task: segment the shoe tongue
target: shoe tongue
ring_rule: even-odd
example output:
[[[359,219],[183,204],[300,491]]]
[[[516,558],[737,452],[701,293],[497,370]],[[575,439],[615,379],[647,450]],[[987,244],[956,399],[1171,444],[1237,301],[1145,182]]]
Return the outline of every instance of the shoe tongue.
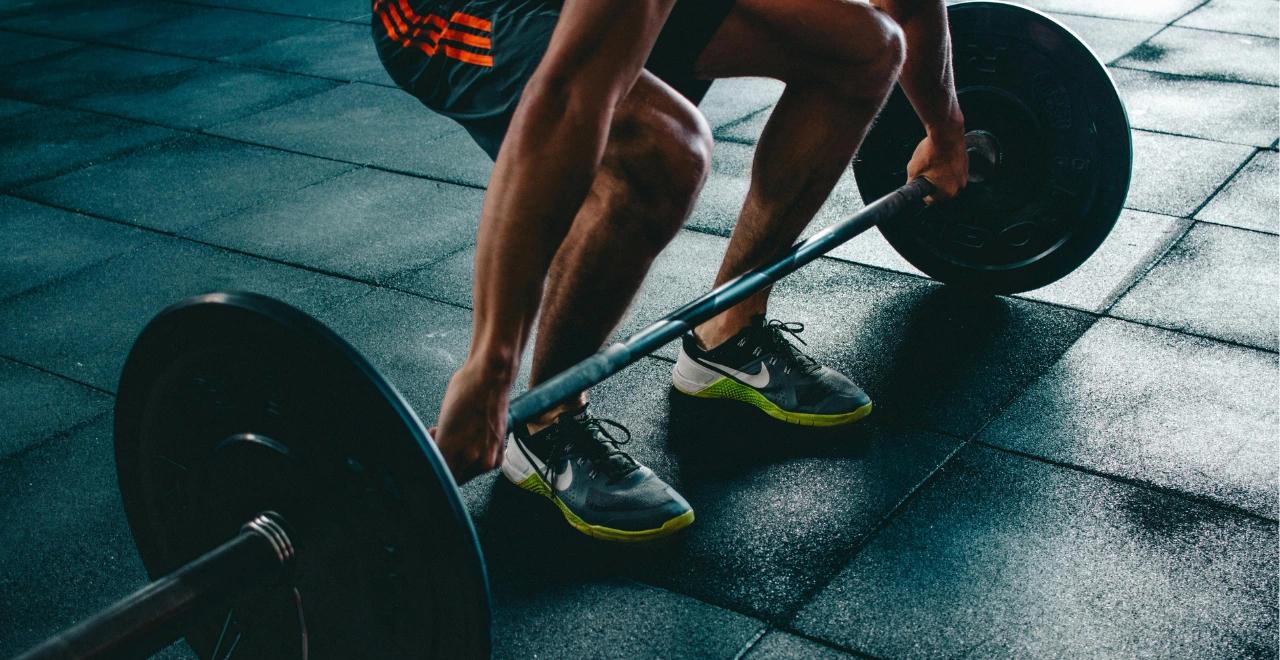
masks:
[[[583,426],[579,426],[579,451],[585,450],[584,454],[592,457],[593,461],[597,463],[597,468],[616,477],[624,475],[636,469],[638,465],[626,453],[617,451],[617,447],[608,442],[608,438],[600,437],[599,432],[593,432]],[[581,410],[574,412],[567,412],[558,419],[558,423],[569,422],[584,423],[591,419],[585,406]]]
[[[585,405],[577,411],[568,411],[562,414],[557,420],[557,421],[566,419],[581,422],[586,422],[589,418],[587,411],[588,406]]]

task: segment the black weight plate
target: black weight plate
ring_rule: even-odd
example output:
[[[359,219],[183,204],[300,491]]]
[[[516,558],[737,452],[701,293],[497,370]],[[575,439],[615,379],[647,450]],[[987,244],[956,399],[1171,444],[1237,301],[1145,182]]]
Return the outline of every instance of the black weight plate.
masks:
[[[1107,237],[1120,213],[1128,190],[1132,160],[1131,137],[1126,112],[1106,69],[1078,38],[1051,18],[1022,6],[979,0],[949,7],[957,92],[968,130],[984,130],[997,137],[1002,162],[984,183],[973,182],[956,200],[895,219],[879,227],[883,235],[909,262],[937,280],[985,291],[1009,293],[1034,289],[1061,278],[1084,262]],[[906,165],[925,131],[900,88],[893,93],[861,147],[854,172],[864,201],[875,200],[907,182]]]
[[[115,423],[116,460],[124,506],[142,559],[152,577],[161,576],[230,538],[258,511],[275,510],[288,522],[298,549],[294,583],[257,589],[229,611],[206,617],[186,637],[201,657],[221,656],[234,644],[234,658],[300,658],[305,644],[313,659],[487,657],[491,648],[488,582],[476,534],[449,472],[421,424],[394,388],[346,342],[310,317],[278,301],[252,294],[218,293],[191,298],[162,312],[148,325],[131,350],[119,384]]]

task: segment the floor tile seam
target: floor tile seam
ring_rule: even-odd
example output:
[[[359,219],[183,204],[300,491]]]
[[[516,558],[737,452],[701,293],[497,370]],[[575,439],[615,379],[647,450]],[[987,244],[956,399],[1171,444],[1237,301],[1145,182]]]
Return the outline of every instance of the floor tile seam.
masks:
[[[126,248],[122,251],[89,261],[66,272],[25,288],[0,296],[0,307],[21,297],[41,295],[43,291],[53,288],[107,262],[129,255],[146,248],[146,243]],[[20,197],[13,198],[31,201]],[[101,218],[92,218],[97,221]],[[50,206],[49,208],[58,208]]]
[[[398,270],[387,276],[384,287],[405,293],[414,293],[410,290],[402,288],[395,283],[411,276],[423,273],[440,265],[445,261],[455,257],[469,250],[475,249],[478,241],[474,238],[457,248],[451,250],[440,256],[431,258],[420,264]]]
[[[293,37],[328,28],[341,23],[312,17],[280,15],[257,11],[226,7],[215,7],[163,0],[166,4],[182,6],[194,6],[253,15],[287,16],[296,20],[316,22],[314,27],[295,34],[268,41],[261,44],[213,58],[141,47],[132,45],[96,40],[85,41],[84,43],[119,48],[132,51],[190,59],[211,63],[238,65],[233,62],[224,61],[223,58],[231,57]],[[186,18],[179,16],[115,33],[111,36],[124,38],[160,27],[169,22]],[[307,74],[299,73],[298,75],[312,77]]]
[[[693,593],[688,593],[672,587],[627,576],[620,574],[619,579],[648,588],[651,588],[678,596],[694,600],[704,605],[739,615],[761,624],[761,628],[747,645],[743,647],[735,658],[742,658],[768,633],[775,630],[795,635],[829,648],[863,658],[879,659],[876,656],[797,630],[787,625],[770,621],[760,615],[734,605],[714,601]]]
[[[1199,218],[1193,218],[1193,224],[1201,224],[1224,228],[1235,229],[1253,233],[1268,237],[1280,237],[1280,233],[1273,232],[1261,229],[1237,226],[1218,221]]]
[[[1033,461],[1053,467],[1119,483],[1144,490],[1169,496],[1191,503],[1219,510],[1237,516],[1275,525],[1280,524],[1280,520],[1242,507],[1207,496],[1181,490],[1175,487],[1095,469],[1086,466],[1055,459],[1020,450],[1007,447],[976,437],[972,444]]]
[[[1223,337],[1210,335],[1196,332],[1183,328],[1179,328],[1162,325],[1155,322],[1123,317],[1109,313],[1101,317],[1102,318],[1128,323],[1152,329],[1173,333],[1208,342],[1257,352],[1272,355],[1280,354],[1280,346],[1272,347],[1259,346]]]
[[[326,79],[315,76],[305,76],[298,74],[280,74],[276,72],[270,72],[279,75],[285,75],[312,79],[327,83],[329,87],[318,87],[312,91],[308,91],[276,100],[269,101],[264,105],[252,107],[244,114],[232,113],[229,118],[217,125],[227,124],[249,118],[259,114],[276,110],[290,104],[307,100],[343,87],[352,82]],[[230,66],[234,68],[256,72],[263,72],[264,70],[219,62],[215,64]],[[194,126],[194,131],[201,131],[212,126]]]
[[[0,467],[21,462],[26,456],[51,444],[68,438],[106,419],[114,416],[114,411],[111,407],[99,413],[93,415],[62,430],[48,435],[11,453],[0,456]]]
[[[299,20],[313,20],[317,23],[327,23],[331,26],[340,23],[347,23],[346,19],[319,17],[306,17],[300,14],[291,14],[280,12],[269,12],[269,10],[251,8],[251,6],[230,6],[211,3],[203,3],[197,0],[160,0],[163,4],[182,6],[196,6],[203,9],[219,9],[225,12],[236,12],[240,14],[246,14],[269,15],[269,17],[276,17],[295,18]]]
[[[1124,64],[1108,64],[1106,68],[1125,70],[1129,72],[1146,73],[1158,75],[1163,78],[1173,78],[1182,81],[1191,81],[1221,84],[1238,84],[1245,87],[1261,87],[1265,90],[1275,90],[1277,84],[1243,81],[1237,81],[1219,78],[1208,75],[1199,75],[1191,73],[1165,72],[1154,69],[1145,69]]]
[[[733,605],[717,602],[697,594],[687,592],[665,585],[647,581],[626,573],[617,573],[612,575],[612,579],[646,589],[650,589],[694,601],[702,605],[737,615],[759,624],[762,629],[767,629],[771,624],[759,615]]]
[[[0,360],[7,361],[28,368],[46,375],[90,389],[97,393],[108,396],[114,399],[115,392],[87,382],[79,380],[71,376],[25,360],[19,356],[4,352],[0,352]]]
[[[777,631],[792,635],[834,650],[868,660],[885,660],[884,656],[878,656],[867,651],[813,634],[805,631],[800,630],[789,624],[774,626]]]
[[[171,55],[141,49],[125,48],[142,53],[187,59],[216,68],[220,66],[238,70],[259,73],[268,73],[281,76],[314,80],[329,83],[330,87],[316,89],[270,102],[263,106],[253,108],[243,115],[235,114],[217,124],[206,126],[183,126],[170,128],[184,128],[198,132],[215,126],[229,124],[249,118],[261,113],[272,111],[289,104],[306,100],[335,90],[358,81],[348,81],[292,72],[280,72],[224,61],[199,59],[187,56]],[[73,97],[67,101],[83,100],[94,96],[96,92],[89,93]],[[198,65],[174,73],[183,74],[196,70]]]
[[[138,154],[154,147],[159,147],[187,138],[185,134],[169,127],[139,122],[141,125],[175,131],[174,135],[138,144],[114,153],[76,165],[72,165],[64,169],[60,168],[36,176],[29,179],[23,179],[11,184],[6,184],[0,193],[15,196],[17,192],[32,186],[44,183],[60,177],[72,174],[97,165],[101,165]],[[44,105],[43,107],[72,112],[85,112],[77,109]],[[104,116],[100,113],[85,113],[100,116]],[[119,117],[110,116],[114,119],[123,119]]]
[[[902,276],[938,286],[952,286],[928,276],[863,262],[828,253],[819,257],[819,261],[834,262],[842,266],[854,266],[891,275]],[[1083,313],[1096,317],[1102,316],[1102,312],[1061,303],[1029,297],[1022,293],[1012,294],[990,294],[994,297],[1009,299],[1027,303],[1052,307],[1067,311]],[[682,230],[702,235],[726,239],[729,237],[718,233],[697,227],[685,226]],[[1143,211],[1172,218],[1187,219],[1162,213]]]
[[[261,254],[191,237],[181,234],[143,225],[34,198],[27,197],[11,191],[8,196],[51,208],[66,211],[166,238],[189,243],[228,253],[337,279],[364,286],[374,290],[388,290],[467,311],[473,311],[472,307],[444,299],[374,281]],[[76,273],[149,247],[142,245],[97,261],[80,269]],[[20,295],[28,295],[67,279],[72,275],[66,275],[23,291]],[[0,297],[0,302],[6,302],[15,296]],[[359,170],[353,167],[348,173]]]
[[[39,199],[26,197],[16,192],[9,192],[9,196],[56,209],[77,213],[84,216],[179,241],[210,248],[225,253],[245,257],[341,280],[375,289],[387,289],[391,288],[375,281],[273,257],[183,235],[177,232],[168,231],[62,205]],[[112,256],[93,264],[94,267],[149,247],[143,245]],[[468,309],[457,304],[408,291],[402,291],[409,295],[459,308]],[[24,295],[45,288],[52,283],[46,283],[27,290]]]
[[[728,135],[716,134],[715,137],[715,142],[745,146],[757,146],[758,140],[737,137]]]
[[[340,162],[348,167],[296,188],[273,194],[266,194],[255,199],[245,206],[231,209],[189,226],[178,229],[170,233],[172,237],[226,249],[235,249],[223,245],[195,238],[196,233],[219,222],[241,214],[277,204],[310,189],[333,181],[344,176],[358,172],[367,168],[362,165]],[[262,258],[270,258],[265,256],[243,251],[248,254]]]
[[[1144,133],[1152,135],[1177,137],[1228,146],[1245,147],[1255,150],[1266,150],[1267,147],[1249,143],[1232,142],[1223,140],[1158,129],[1131,127],[1131,132],[1138,133]],[[1150,212],[1160,213],[1166,215],[1172,215],[1167,211],[1151,211],[1148,209],[1126,206],[1125,208]],[[1247,159],[1253,157],[1252,152]],[[1189,215],[1178,217],[1191,217]]]
[[[1177,25],[1176,21],[1166,26],[1171,29],[1177,29],[1198,32],[1203,32],[1236,36],[1244,36],[1276,42],[1280,45],[1280,38],[1266,35],[1239,32],[1228,30],[1217,29],[1186,25]],[[1186,18],[1189,14],[1178,19]]]
[[[1034,8],[1036,12],[1052,15],[1063,15],[1076,17],[1093,18],[1126,23],[1168,27],[1173,21],[1146,20],[1131,18],[1126,18],[1076,11],[1057,9],[1039,9]],[[1180,20],[1185,14],[1172,20]]]
[[[1185,138],[1231,146],[1247,147],[1258,150],[1270,150],[1268,145],[1260,145],[1253,142],[1237,141],[1199,135],[1171,130],[1156,128],[1131,126],[1131,130],[1156,135]]]
[[[757,634],[738,650],[731,660],[743,660],[760,641],[772,630],[772,626],[765,624],[757,633]]]
[[[55,37],[44,34],[33,34],[4,27],[0,27],[0,34],[7,32],[11,34],[23,36],[31,36],[72,43],[77,45],[67,49],[27,59],[5,62],[3,66],[7,68],[17,65],[34,63],[49,58],[62,56],[86,49],[96,47],[95,45],[79,39],[67,37]]]
[[[1258,155],[1263,148],[1255,147],[1253,151],[1227,176],[1214,189],[1187,217],[1194,219],[1196,215],[1202,211],[1240,175]]]
[[[750,111],[746,114],[730,120],[723,123],[713,129],[713,133],[718,140],[722,131],[731,130],[741,125],[748,123],[764,113],[770,112],[775,104],[772,103],[755,110]]]
[[[1211,28],[1181,24],[1174,22],[1167,27],[1227,35],[1248,37],[1264,39],[1276,41],[1280,41],[1280,38],[1262,34],[1243,32],[1227,29]],[[1179,21],[1184,19],[1180,18]]]
[[[1123,64],[1110,64],[1108,68],[1149,73],[1184,80],[1189,80],[1216,83],[1236,84],[1273,90],[1280,89],[1280,84],[1259,82],[1255,80],[1248,80],[1225,76],[1198,75],[1158,70]],[[1147,44],[1144,42],[1133,48],[1138,48]]]
[[[0,30],[22,35],[72,41],[83,45],[75,48],[53,53],[51,57],[61,56],[68,53],[85,48],[107,48],[142,54],[186,60],[198,64],[218,65],[238,69],[261,72],[340,83],[364,83],[386,88],[393,87],[384,83],[336,78],[292,70],[279,69],[234,61],[227,59],[298,35],[287,36],[236,52],[212,58],[182,53],[152,49],[121,43],[89,38],[66,38],[46,33],[5,27]],[[195,65],[171,73],[176,74],[194,69]],[[120,34],[126,34],[144,29],[144,26],[133,30],[129,30]],[[327,21],[329,27],[345,23]],[[326,26],[317,26],[315,30],[326,29]],[[304,17],[296,17],[305,20],[317,20]],[[309,30],[298,34],[307,34]]]
[[[1188,14],[1184,14],[1177,18],[1165,23],[1156,23],[1158,28],[1143,40],[1136,43],[1123,53],[1124,54],[1106,64],[1105,68],[1110,69],[1111,67],[1115,67],[1117,61],[1123,60],[1132,52],[1139,49],[1144,46],[1148,46],[1152,39],[1164,34],[1174,22],[1174,20],[1180,20]],[[1207,3],[1203,3],[1195,6],[1197,9]],[[1111,77],[1111,73],[1109,69],[1107,75],[1107,79]],[[1115,80],[1111,82],[1115,85]],[[1116,67],[1120,69],[1124,67]]]
[[[356,83],[364,84],[389,89],[401,89],[394,84],[371,80],[338,78],[262,64],[243,62],[238,62],[220,58],[215,60],[209,60],[210,64],[220,64],[248,70],[313,79],[337,83],[341,85]],[[253,51],[256,47],[239,53],[229,55],[223,57],[231,57]],[[283,37],[282,39],[270,42],[263,45],[270,45],[292,37]],[[166,53],[156,52],[156,54],[168,54]]]
[[[1181,15],[1167,23],[1166,27],[1171,27],[1179,21],[1184,19],[1208,5],[1213,0],[1202,0],[1201,2],[1185,12]]]
[[[200,7],[212,9],[218,9],[248,13],[322,21],[334,24],[344,23],[354,19],[339,19],[316,16],[307,16],[252,8],[227,6],[209,2],[200,2],[196,0],[161,0],[165,3],[175,5]]]
[[[913,273],[901,271],[826,254],[818,258],[819,261],[826,260],[842,267],[851,266],[881,272],[889,275],[902,276],[942,286],[946,285],[931,278]],[[997,297],[1014,298],[1020,301],[1060,308],[1069,311],[1079,312],[1096,316],[1100,314],[1085,309],[1072,307],[1062,304],[1022,297],[1015,294],[1011,296],[1001,295]],[[408,271],[399,272],[388,280],[394,280],[411,273],[428,269],[441,262],[475,246],[474,241],[467,245],[457,249],[425,266]],[[685,226],[680,230],[704,236],[726,239],[727,237],[717,233],[693,227]],[[413,294],[436,301],[435,297],[419,293],[390,284],[379,286],[404,293]],[[454,306],[470,310],[473,306],[454,303],[448,303]]]
[[[1133,319],[1108,314],[1098,318],[1100,320],[1105,319],[1113,321],[1176,334],[1210,343],[1217,344],[1259,353],[1274,355],[1280,352],[1280,350],[1255,346],[1228,339],[1193,332],[1183,329],[1168,327],[1145,321]]]
[[[154,228],[25,196],[11,190],[8,195],[29,202],[66,211],[174,239],[208,247],[218,250],[347,281],[378,289],[389,290],[466,311],[473,311],[473,307],[435,296],[425,294],[391,285],[255,253]],[[1044,305],[1091,316],[1097,319],[1106,318],[1176,333],[1204,340],[1267,353],[1276,353],[1280,351],[1244,344],[1226,339],[1199,334],[1188,331],[1081,309],[1050,302],[1018,297],[1018,300],[1035,305]],[[928,280],[915,275],[825,256],[821,259],[832,259],[842,264],[878,270]],[[140,246],[96,262],[85,267],[98,266],[107,261],[121,257],[147,246]],[[26,290],[23,295],[43,289],[72,275],[68,275]],[[674,362],[662,356],[651,355],[665,362]]]
[[[78,107],[66,103],[84,97],[76,97],[60,101],[41,100],[0,96],[8,99],[39,105],[43,107],[79,112],[128,121],[139,124],[171,130],[183,134],[175,137],[203,137],[224,140],[238,144],[266,149],[285,153],[410,177],[421,180],[435,182],[478,190],[486,190],[488,186],[482,186],[466,181],[443,177],[434,177],[375,164],[332,157],[278,146],[267,143],[248,140],[221,133],[213,132],[219,126],[253,117],[257,112],[245,116],[230,122],[225,122],[208,127],[198,128],[171,125],[90,108]],[[321,90],[315,94],[294,98],[283,105],[326,92]],[[358,80],[347,84],[369,84]],[[284,106],[277,106],[272,109],[278,109]],[[152,143],[150,147],[160,143]],[[11,189],[2,192],[12,192]]]
[[[972,432],[960,438],[963,447],[976,442],[989,427],[997,421],[1044,378],[1053,371],[1056,366],[1064,361],[1067,355],[1098,323],[1101,318],[1096,315],[1093,315],[1087,326],[1071,341],[1067,344],[1051,359],[1044,361],[1044,366],[1036,370],[1025,379],[1025,384],[1013,391],[982,420]]]
[[[1198,206],[1185,216],[1180,216],[1193,221],[1179,236],[1168,244],[1166,248],[1157,259],[1151,261],[1149,267],[1140,275],[1132,280],[1127,288],[1113,299],[1101,311],[1102,316],[1111,317],[1113,309],[1141,282],[1179,245],[1185,240],[1195,225],[1195,216],[1208,206],[1248,165],[1257,156],[1258,150],[1255,146],[1254,151],[1244,158],[1241,163],[1214,188]]]
[[[1148,260],[1144,267],[1140,268],[1141,272],[1135,274],[1122,285],[1115,288],[1108,295],[1101,309],[1097,314],[1100,318],[1109,316],[1112,309],[1157,267],[1185,238],[1196,224],[1192,218],[1178,217],[1178,219],[1188,221],[1179,233],[1173,238],[1165,242],[1164,246],[1154,258]]]
[[[110,42],[88,36],[69,37],[31,29],[9,26],[2,26],[0,30],[28,36],[71,41],[82,44],[81,48],[53,53],[49,57],[60,57],[75,50],[83,48],[110,48],[138,53],[163,56],[190,61],[194,63],[215,63],[214,61],[201,57],[150,50],[124,44]],[[118,34],[124,34],[149,27],[146,25],[124,31]],[[189,69],[181,69],[167,73],[172,75]]]
[[[842,267],[852,266],[882,272],[886,274],[907,277],[941,286],[947,285],[924,276],[859,262],[830,255],[823,255],[818,259],[832,261]],[[1025,297],[1017,294],[1011,295],[998,294],[992,297],[1005,298],[1037,306],[1047,306],[1070,312],[1088,315],[1097,319],[1103,315],[1099,312],[1054,302]],[[380,288],[391,290],[438,302],[473,312],[473,305],[462,304],[404,288],[394,284],[376,284]],[[425,266],[409,271],[403,271],[387,279],[389,283],[409,273],[428,269],[474,246],[473,242],[437,259]],[[726,238],[720,235],[685,226],[682,230],[703,235]],[[674,363],[674,360],[654,354],[661,360]]]
[[[879,534],[903,513],[917,497],[931,485],[938,480],[947,467],[971,442],[962,439],[936,466],[901,497],[893,506],[889,507],[865,533],[857,537],[848,550],[841,555],[835,563],[836,567],[825,576],[818,576],[814,586],[804,592],[795,605],[782,613],[777,619],[778,625],[794,630],[796,618],[826,590]]]
[[[232,141],[243,145],[257,147],[334,162],[353,165],[387,173],[410,177],[421,180],[447,184],[477,190],[487,190],[487,185],[478,185],[472,182],[448,177],[427,175],[368,162],[356,161],[297,150],[216,132],[213,131],[225,123],[197,130],[194,134]],[[255,115],[249,115],[237,121],[251,118]],[[365,84],[358,81],[350,84]]]

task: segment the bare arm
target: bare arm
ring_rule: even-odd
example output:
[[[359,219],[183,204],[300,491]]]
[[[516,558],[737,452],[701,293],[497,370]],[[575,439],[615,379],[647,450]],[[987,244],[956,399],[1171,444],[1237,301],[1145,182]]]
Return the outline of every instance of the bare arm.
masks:
[[[927,130],[928,138],[913,160],[913,175],[926,175],[941,189],[943,197],[952,197],[967,182],[967,158],[963,145],[964,118],[956,98],[946,6],[942,0],[874,0],[876,4],[897,21],[903,30],[907,47],[907,53],[899,79],[899,83]]]

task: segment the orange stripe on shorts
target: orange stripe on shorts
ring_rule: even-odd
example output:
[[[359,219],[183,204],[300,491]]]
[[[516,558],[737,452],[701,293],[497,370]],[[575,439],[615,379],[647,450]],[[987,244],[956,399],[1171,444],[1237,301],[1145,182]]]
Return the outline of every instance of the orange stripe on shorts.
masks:
[[[488,55],[482,55],[462,50],[446,44],[444,50],[446,56],[460,61],[485,67],[492,67],[494,63],[492,56]]]
[[[382,9],[378,14],[390,39],[399,42],[405,47],[416,47],[430,56],[436,56],[442,44],[445,56],[462,62],[490,68],[495,64],[492,55],[473,52],[439,42],[447,40],[472,48],[488,50],[492,48],[492,38],[450,27],[450,23],[480,31],[490,31],[493,22],[457,11],[448,22],[439,16],[431,14],[423,16],[415,13],[407,0],[378,0],[373,7]]]
[[[444,40],[451,40],[465,45],[483,49],[488,49],[492,48],[491,40],[487,37],[478,36],[470,33],[451,28],[446,30],[440,35],[439,39]]]
[[[486,32],[492,32],[492,22],[485,19],[470,15],[459,11],[454,13],[450,18],[450,22]]]

